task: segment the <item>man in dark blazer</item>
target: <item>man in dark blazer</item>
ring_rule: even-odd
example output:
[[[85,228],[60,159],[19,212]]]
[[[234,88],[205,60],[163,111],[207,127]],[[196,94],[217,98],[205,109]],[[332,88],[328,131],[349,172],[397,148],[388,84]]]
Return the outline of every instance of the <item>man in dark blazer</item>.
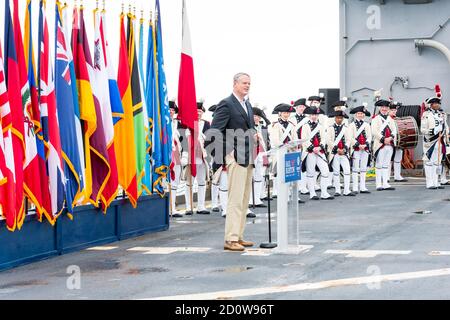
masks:
[[[243,235],[246,222],[246,218],[251,189],[251,184],[254,166],[253,151],[256,134],[252,107],[247,98],[251,83],[250,75],[243,73],[239,73],[234,76],[233,94],[219,103],[215,112],[211,126],[207,139],[214,135],[214,149],[215,161],[226,164],[228,176],[228,190],[229,194],[227,208],[225,232],[225,242],[224,249],[232,251],[244,251],[246,247],[252,247],[254,243],[244,240]]]

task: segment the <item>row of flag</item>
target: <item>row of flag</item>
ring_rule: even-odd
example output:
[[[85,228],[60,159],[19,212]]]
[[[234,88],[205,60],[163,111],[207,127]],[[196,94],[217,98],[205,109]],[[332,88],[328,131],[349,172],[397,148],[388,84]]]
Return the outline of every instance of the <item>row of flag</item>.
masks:
[[[34,205],[40,222],[45,217],[52,225],[65,209],[71,217],[75,206],[90,204],[101,208],[105,213],[121,187],[135,208],[141,194],[157,194],[164,196],[172,149],[172,134],[164,64],[159,0],[156,1],[155,16],[149,23],[137,19],[132,13],[122,13],[120,17],[120,44],[118,73],[112,67],[106,25],[106,11],[98,9],[94,11],[94,44],[88,42],[85,25],[85,13],[82,6],[73,8],[73,21],[68,21],[68,7],[57,2],[55,8],[55,34],[49,35],[46,0],[40,0],[39,10],[37,65],[34,58],[31,0],[27,1],[23,36],[20,23],[18,0],[5,0],[5,31],[4,44],[0,44],[0,163],[0,210],[9,231],[22,228],[25,216],[25,198]],[[148,39],[143,37],[146,28]],[[90,44],[94,49],[92,57]]]

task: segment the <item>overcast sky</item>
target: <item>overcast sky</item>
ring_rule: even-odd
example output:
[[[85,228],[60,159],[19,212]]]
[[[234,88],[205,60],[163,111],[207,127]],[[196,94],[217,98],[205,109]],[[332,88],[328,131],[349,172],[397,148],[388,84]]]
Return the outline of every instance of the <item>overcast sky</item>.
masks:
[[[277,104],[316,94],[319,88],[334,88],[339,86],[339,22],[338,1],[332,0],[186,0],[190,23],[195,74],[198,99],[204,98],[207,106],[214,104],[231,93],[233,75],[238,72],[247,72],[252,76],[251,101],[270,110]],[[181,45],[181,8],[182,0],[160,0],[163,26],[163,36],[166,71],[170,98],[177,96],[178,79]],[[128,7],[129,3],[137,7],[138,17],[142,7],[147,17],[154,6],[154,0],[106,0],[108,20],[108,29],[112,58],[117,69],[119,18],[122,2]],[[88,33],[93,43],[93,29],[92,12],[96,4],[96,0],[84,0]],[[46,0],[50,26],[54,26],[54,0]],[[37,38],[37,28],[38,0],[34,0],[34,31]],[[20,0],[22,16],[26,0]],[[4,21],[3,3],[0,12],[0,18]],[[66,0],[72,9],[75,0]],[[3,43],[3,22],[1,28],[1,38]]]

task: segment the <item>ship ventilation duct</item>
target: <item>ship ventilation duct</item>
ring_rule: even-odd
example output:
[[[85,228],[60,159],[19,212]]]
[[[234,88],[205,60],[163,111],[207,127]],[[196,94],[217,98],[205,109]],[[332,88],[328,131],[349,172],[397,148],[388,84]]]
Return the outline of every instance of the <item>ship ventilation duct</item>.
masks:
[[[439,51],[445,55],[449,62],[450,64],[450,50],[443,44],[439,42],[434,40],[418,39],[419,40],[415,40],[415,47],[419,49],[419,53],[420,55],[421,50],[426,47],[433,48]]]

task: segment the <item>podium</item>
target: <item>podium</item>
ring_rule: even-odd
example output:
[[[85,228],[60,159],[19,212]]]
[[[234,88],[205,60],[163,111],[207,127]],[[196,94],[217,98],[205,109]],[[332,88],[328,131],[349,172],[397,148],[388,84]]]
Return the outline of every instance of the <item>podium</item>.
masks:
[[[272,149],[264,154],[272,159],[272,165],[276,160],[276,177],[274,181],[277,188],[277,246],[274,251],[278,253],[299,253],[301,250],[299,242],[300,238],[299,220],[300,214],[298,203],[299,199],[298,192],[298,182],[301,178],[301,168],[302,164],[301,159],[302,152],[297,150],[304,140],[296,140]],[[269,215],[269,229],[270,227],[270,213]]]

